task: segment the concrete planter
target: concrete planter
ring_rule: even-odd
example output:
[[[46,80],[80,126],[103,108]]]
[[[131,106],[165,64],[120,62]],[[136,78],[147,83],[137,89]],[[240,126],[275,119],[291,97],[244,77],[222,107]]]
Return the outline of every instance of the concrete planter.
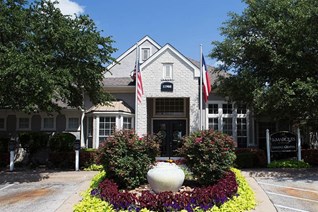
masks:
[[[184,181],[185,175],[182,169],[180,169],[177,165],[173,163],[159,162],[158,164],[148,171],[147,175],[147,179],[150,186],[155,193],[159,193],[161,192],[168,191],[177,192],[180,188],[182,185]]]

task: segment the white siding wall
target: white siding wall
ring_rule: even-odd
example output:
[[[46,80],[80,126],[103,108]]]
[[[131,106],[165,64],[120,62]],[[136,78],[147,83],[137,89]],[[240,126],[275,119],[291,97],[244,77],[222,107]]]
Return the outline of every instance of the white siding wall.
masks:
[[[127,54],[127,56],[120,61],[119,60],[120,65],[116,65],[111,68],[110,71],[112,73],[107,72],[103,75],[108,78],[117,77],[130,77],[130,72],[134,70],[136,59],[136,49]],[[139,44],[139,48],[148,47],[146,48],[150,47],[151,49],[151,54],[153,54],[158,51],[158,49],[148,41],[146,41],[141,44]]]
[[[154,60],[145,67],[142,67],[142,73],[144,90],[144,94],[142,98],[142,103],[138,105],[138,124],[137,128],[139,136],[147,133],[147,112],[146,97],[165,97],[167,98],[172,97],[180,98],[185,97],[190,98],[190,118],[189,122],[190,128],[190,133],[194,130],[198,129],[199,123],[199,109],[198,100],[199,96],[198,89],[198,78],[194,78],[194,70],[182,60],[177,57],[172,51],[168,49],[161,54]],[[161,92],[161,85],[163,77],[163,63],[173,63],[173,92]]]

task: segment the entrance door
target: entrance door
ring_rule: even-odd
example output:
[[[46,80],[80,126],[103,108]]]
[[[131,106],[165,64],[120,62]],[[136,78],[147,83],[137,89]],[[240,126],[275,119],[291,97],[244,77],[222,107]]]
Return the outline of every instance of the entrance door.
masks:
[[[161,156],[165,157],[169,157],[176,156],[176,154],[175,150],[180,147],[180,138],[186,135],[186,120],[154,120],[153,123],[153,133],[161,137],[161,145],[160,143]]]

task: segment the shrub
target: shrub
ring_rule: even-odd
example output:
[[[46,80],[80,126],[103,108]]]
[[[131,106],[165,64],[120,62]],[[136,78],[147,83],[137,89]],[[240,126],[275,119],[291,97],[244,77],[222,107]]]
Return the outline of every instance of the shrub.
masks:
[[[80,154],[80,166],[83,168],[87,168],[93,165],[96,165],[96,161],[97,153],[96,149],[87,149],[83,148],[85,149],[81,149]]]
[[[253,148],[244,148],[242,149],[236,149],[235,152],[236,156],[235,165],[239,168],[244,168],[261,167],[265,167],[266,165],[266,155],[264,151],[265,150]]]
[[[119,186],[121,188],[134,188],[146,182],[146,175],[150,165],[155,161],[155,157],[159,154],[159,145],[155,137],[151,136],[147,136],[140,138],[131,130],[126,131],[119,131],[115,132],[113,136],[108,138],[105,142],[102,143],[98,150],[98,156],[97,163],[102,164],[109,178],[113,179]]]
[[[50,168],[54,168],[69,169],[74,168],[75,164],[75,152],[73,151],[71,152],[50,152],[49,154],[48,165]]]
[[[274,161],[269,164],[268,163],[268,168],[309,168],[310,166],[309,164],[303,161],[291,160],[282,160],[278,161]]]
[[[254,167],[254,165],[255,157],[256,157],[253,153],[249,152],[243,152],[245,153],[236,154],[236,158],[235,163],[236,167],[241,168],[250,168]]]
[[[74,143],[76,139],[76,138],[73,134],[69,133],[57,133],[53,135],[49,141],[49,146],[51,151],[54,152],[66,152],[73,151]]]
[[[50,135],[46,133],[42,132],[29,132],[27,133],[21,133],[19,136],[19,140],[22,147],[23,148],[30,152],[30,154],[32,154],[43,148],[47,148],[48,143]]]
[[[230,168],[232,166],[235,159],[234,146],[234,142],[232,138],[227,135],[217,131],[210,130],[208,131],[200,131],[192,133],[190,136],[184,138],[182,147],[177,150],[186,160],[186,164],[201,184],[206,185],[210,185],[215,182],[219,179],[223,177],[224,175]]]
[[[9,144],[10,138],[4,137],[0,137],[0,153],[5,153],[9,152]]]
[[[302,150],[302,157],[304,161],[312,165],[318,165],[318,149],[305,149],[307,150]]]

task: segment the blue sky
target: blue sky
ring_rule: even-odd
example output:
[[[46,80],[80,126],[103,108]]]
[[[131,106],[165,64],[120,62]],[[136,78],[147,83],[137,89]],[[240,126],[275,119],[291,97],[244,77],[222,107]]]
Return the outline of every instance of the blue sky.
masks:
[[[161,45],[169,43],[186,56],[194,59],[199,60],[200,56],[200,44],[203,44],[203,52],[206,56],[212,49],[211,42],[215,40],[222,40],[219,29],[224,21],[228,20],[227,13],[232,12],[241,13],[246,5],[239,0],[158,0],[154,1],[148,0],[95,0],[91,1],[87,0],[59,0],[61,9],[63,13],[67,13],[88,14],[95,22],[99,30],[103,30],[103,35],[112,36],[115,41],[114,46],[119,50],[113,55],[115,59],[147,34]],[[207,63],[212,65],[217,61],[206,58]]]

